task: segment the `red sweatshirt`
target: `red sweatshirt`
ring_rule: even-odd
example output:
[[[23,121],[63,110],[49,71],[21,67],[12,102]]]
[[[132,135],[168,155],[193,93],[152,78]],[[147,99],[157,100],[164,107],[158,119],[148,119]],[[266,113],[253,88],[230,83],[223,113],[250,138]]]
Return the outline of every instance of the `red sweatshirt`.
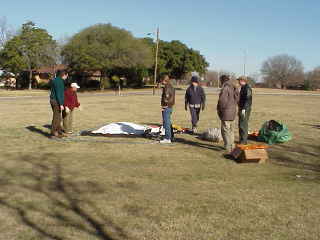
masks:
[[[77,93],[70,88],[69,88],[65,90],[64,95],[64,106],[67,107],[71,110],[80,106],[80,102],[79,104],[77,97]]]

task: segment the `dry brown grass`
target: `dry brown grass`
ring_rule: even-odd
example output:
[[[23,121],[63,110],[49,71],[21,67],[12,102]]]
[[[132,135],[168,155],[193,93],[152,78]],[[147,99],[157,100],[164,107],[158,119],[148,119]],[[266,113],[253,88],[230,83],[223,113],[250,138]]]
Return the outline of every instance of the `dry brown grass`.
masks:
[[[28,99],[0,100],[0,138],[1,146],[0,165],[0,239],[8,240],[55,239],[146,239],[239,240],[251,240],[262,239],[283,240],[302,239],[315,240],[320,238],[320,180],[319,107],[319,96],[255,96],[251,125],[251,129],[259,129],[264,121],[274,119],[285,122],[295,138],[289,143],[272,147],[270,151],[271,162],[264,165],[239,165],[224,158],[219,146],[204,142],[187,135],[178,136],[179,142],[171,146],[161,146],[157,144],[119,144],[92,142],[56,142],[44,137],[50,131],[43,126],[49,123],[51,116],[47,99]],[[81,130],[116,121],[129,121],[139,123],[160,123],[159,96],[91,97],[79,95],[84,111],[76,113],[75,128]],[[215,111],[217,96],[211,94],[208,98],[208,107],[201,117],[201,130],[220,126]],[[189,127],[189,116],[183,109],[183,99],[179,94],[173,118],[175,123]],[[116,142],[149,142],[142,139],[117,139]]]

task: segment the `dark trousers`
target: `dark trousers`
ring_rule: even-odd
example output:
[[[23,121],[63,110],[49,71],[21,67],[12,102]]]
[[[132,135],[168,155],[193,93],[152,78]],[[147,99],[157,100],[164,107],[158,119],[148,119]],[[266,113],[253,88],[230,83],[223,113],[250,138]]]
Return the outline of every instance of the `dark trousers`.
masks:
[[[51,133],[54,135],[56,135],[62,132],[62,126],[61,128],[62,119],[60,105],[54,100],[50,100],[51,108],[52,106],[53,115],[52,124]]]
[[[192,127],[197,127],[198,121],[199,123],[200,115],[200,108],[190,107],[189,106],[191,117]]]
[[[172,140],[173,140],[174,137],[173,132],[171,120],[172,110],[172,108],[168,108],[170,107],[163,109],[162,114],[163,122],[163,126],[165,130],[165,139]]]
[[[241,110],[239,110],[239,130],[240,144],[247,144],[248,136],[248,125],[250,117],[251,112],[251,108],[247,109],[246,110],[245,115],[244,117],[241,113]]]

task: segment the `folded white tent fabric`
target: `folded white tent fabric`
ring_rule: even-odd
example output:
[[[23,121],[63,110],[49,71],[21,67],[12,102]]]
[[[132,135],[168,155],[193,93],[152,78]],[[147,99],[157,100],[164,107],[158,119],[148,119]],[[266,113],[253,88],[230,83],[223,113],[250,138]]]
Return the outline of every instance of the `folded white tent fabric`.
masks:
[[[200,138],[203,140],[215,142],[219,142],[222,141],[221,129],[215,128],[209,128],[209,129],[202,134],[201,134]]]
[[[95,134],[114,135],[143,135],[147,129],[152,129],[152,132],[160,131],[160,128],[153,127],[127,122],[120,122],[116,123],[111,123],[91,132],[91,133]]]

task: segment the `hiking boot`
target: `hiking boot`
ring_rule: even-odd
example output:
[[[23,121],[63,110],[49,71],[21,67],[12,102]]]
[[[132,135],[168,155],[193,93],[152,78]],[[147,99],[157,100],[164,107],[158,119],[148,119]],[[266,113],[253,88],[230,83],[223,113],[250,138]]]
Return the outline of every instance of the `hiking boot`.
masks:
[[[172,143],[170,139],[164,139],[160,141],[160,144],[171,144]]]

